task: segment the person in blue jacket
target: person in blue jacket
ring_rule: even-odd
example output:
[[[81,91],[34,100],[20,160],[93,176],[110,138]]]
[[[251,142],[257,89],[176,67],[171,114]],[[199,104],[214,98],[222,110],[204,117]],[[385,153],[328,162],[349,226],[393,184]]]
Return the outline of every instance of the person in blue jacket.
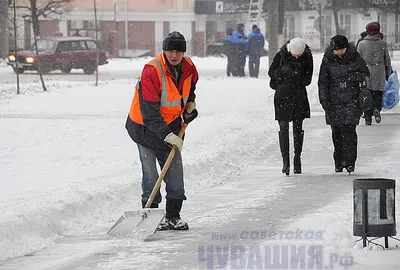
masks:
[[[227,68],[226,73],[227,71],[227,76],[231,75],[236,77],[237,75],[237,65],[236,60],[237,56],[236,49],[236,44],[235,40],[233,36],[233,29],[229,27],[226,31],[226,35],[224,39],[224,43],[223,52],[227,57]]]
[[[259,73],[260,61],[261,56],[263,48],[265,44],[265,40],[263,35],[257,25],[253,25],[252,27],[252,31],[248,36],[247,46],[246,49],[247,53],[249,56],[249,73],[250,77],[258,78]]]
[[[240,23],[237,26],[237,30],[233,33],[233,37],[236,44],[236,48],[237,56],[236,60],[237,66],[237,76],[242,77],[246,76],[245,75],[245,71],[244,71],[246,60],[246,55],[247,57],[246,50],[246,43],[247,37],[244,33],[244,24]]]

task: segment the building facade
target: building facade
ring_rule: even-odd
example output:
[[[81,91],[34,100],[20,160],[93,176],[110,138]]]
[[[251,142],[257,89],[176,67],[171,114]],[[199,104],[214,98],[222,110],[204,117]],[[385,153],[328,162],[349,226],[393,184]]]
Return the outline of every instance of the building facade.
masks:
[[[223,38],[228,27],[235,29],[238,23],[246,23],[249,0],[94,0],[72,0],[61,15],[55,14],[45,17],[40,17],[40,29],[42,37],[56,35],[66,36],[77,35],[96,37],[96,32],[94,10],[94,1],[96,1],[98,26],[97,35],[102,45],[109,53],[111,57],[131,57],[143,55],[155,55],[161,51],[163,38],[171,31],[180,31],[185,37],[188,43],[187,54],[197,56],[205,56],[207,45]],[[320,12],[316,10],[300,10],[286,11],[284,18],[284,40],[288,40],[294,37],[300,37],[306,40],[313,50],[321,50],[328,44],[335,31],[333,15],[332,10],[327,9]],[[392,48],[400,48],[400,14],[384,13],[378,10],[344,9],[339,11],[339,25],[350,40],[357,41],[366,24],[372,21],[380,21],[385,39]],[[31,23],[24,17],[30,13],[25,9],[18,9],[17,38],[19,48],[29,48],[33,42],[33,31]],[[259,23],[260,30],[268,36],[265,16]],[[29,0],[16,0],[18,5],[24,5],[29,6]],[[43,0],[38,0],[38,6],[43,6]],[[249,28],[244,32],[248,34]]]
[[[321,50],[320,39],[322,37],[322,49],[327,46],[331,37],[336,34],[334,20],[332,10],[323,10],[320,17],[318,10],[309,10],[305,11],[290,11],[285,13],[284,37],[288,40],[294,37],[301,37],[315,50]],[[378,10],[370,9],[360,13],[360,9],[344,9],[339,11],[338,17],[339,21],[339,25],[345,35],[352,41],[356,42],[360,37],[360,33],[364,31],[367,24],[373,21],[379,21],[381,25],[381,31],[384,35],[384,38],[390,47],[394,49],[400,49],[400,14],[387,13],[383,13]],[[319,34],[321,29],[322,36]]]
[[[97,35],[103,47],[107,49],[111,57],[129,57],[143,55],[154,55],[161,51],[163,38],[171,31],[180,31],[185,37],[188,43],[186,54],[203,56],[205,51],[205,22],[196,19],[194,11],[194,0],[96,0],[98,28]],[[94,0],[73,0],[61,15],[53,14],[46,18],[40,17],[40,32],[42,37],[57,35],[69,36],[76,35],[95,37],[96,33],[94,9]],[[23,17],[29,13],[21,8],[18,12],[17,33],[18,47],[26,48],[31,46],[33,39],[33,32],[31,23]],[[27,0],[17,0],[19,5],[29,5]]]

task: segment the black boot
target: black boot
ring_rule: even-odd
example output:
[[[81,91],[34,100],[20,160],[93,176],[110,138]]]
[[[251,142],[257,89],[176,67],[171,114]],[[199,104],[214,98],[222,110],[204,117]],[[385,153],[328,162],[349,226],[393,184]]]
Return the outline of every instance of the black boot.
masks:
[[[335,172],[340,173],[338,172],[343,172],[344,167],[343,163],[342,150],[342,143],[341,134],[339,128],[335,127],[336,128],[332,128],[332,137],[334,148],[333,156],[334,160],[335,168]]]
[[[299,131],[301,132],[295,132],[293,133],[294,139],[294,154],[295,152],[294,161],[294,174],[300,174],[302,173],[301,160],[301,156],[304,138],[304,130]]]
[[[160,224],[158,228],[158,230],[188,230],[189,228],[188,224],[184,221],[182,220],[180,216],[180,212],[182,207],[183,200],[177,199],[171,199],[166,201],[166,214],[164,219]]]
[[[289,150],[289,132],[285,132],[279,131],[279,140],[280,148],[283,160],[283,161],[282,173],[286,173],[284,174],[289,175],[290,171],[290,167]]]

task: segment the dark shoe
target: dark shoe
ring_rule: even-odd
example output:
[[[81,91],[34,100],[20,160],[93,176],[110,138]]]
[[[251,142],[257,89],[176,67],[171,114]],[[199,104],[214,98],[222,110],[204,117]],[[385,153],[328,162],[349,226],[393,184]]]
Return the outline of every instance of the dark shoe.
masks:
[[[374,115],[376,123],[380,123],[381,121],[381,116],[379,111],[378,110],[374,110]]]
[[[289,175],[290,171],[290,167],[289,148],[289,132],[284,132],[280,131],[278,132],[279,136],[279,140],[280,150],[282,155],[283,163],[282,173]]]
[[[294,161],[294,174],[301,174],[302,172],[301,164],[301,160],[300,156],[296,156],[295,154]]]
[[[336,173],[343,172],[343,169],[345,169],[341,166],[335,166],[335,171]]]
[[[354,166],[349,165],[349,166],[346,167],[347,172],[350,173],[354,172]]]
[[[158,230],[188,230],[189,228],[188,224],[182,220],[180,216],[180,212],[182,207],[183,200],[181,199],[168,199],[166,203],[166,214],[164,218],[160,223],[157,229]]]
[[[371,125],[372,124],[372,120],[370,119],[365,119],[365,125]]]
[[[169,230],[189,230],[189,228],[188,224],[179,217],[171,218],[169,218],[165,217],[160,223],[157,228],[158,231]]]
[[[290,163],[288,155],[287,157],[283,157],[283,162],[282,173],[286,174],[287,175],[291,174],[290,173]]]
[[[294,149],[295,156],[294,157],[294,173],[296,174],[300,174],[302,173],[301,162],[301,155],[303,146],[304,138],[304,130],[299,131],[301,132],[295,132],[293,133]]]

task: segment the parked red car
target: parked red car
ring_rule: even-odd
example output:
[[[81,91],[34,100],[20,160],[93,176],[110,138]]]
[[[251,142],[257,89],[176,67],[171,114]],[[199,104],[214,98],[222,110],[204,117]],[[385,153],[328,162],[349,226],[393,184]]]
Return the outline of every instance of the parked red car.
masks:
[[[26,70],[38,70],[39,65],[43,74],[55,70],[60,70],[64,73],[69,73],[73,69],[83,69],[85,74],[93,74],[96,69],[96,59],[98,56],[98,64],[103,65],[108,63],[106,53],[100,49],[96,41],[91,38],[85,37],[72,37],[46,37],[37,41],[37,45],[39,53],[39,57],[37,57],[34,46],[31,50],[18,51],[17,54],[11,52],[8,57],[8,65],[12,66],[15,73],[22,73]],[[16,62],[18,62],[18,66],[17,68]]]

